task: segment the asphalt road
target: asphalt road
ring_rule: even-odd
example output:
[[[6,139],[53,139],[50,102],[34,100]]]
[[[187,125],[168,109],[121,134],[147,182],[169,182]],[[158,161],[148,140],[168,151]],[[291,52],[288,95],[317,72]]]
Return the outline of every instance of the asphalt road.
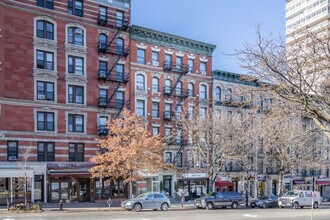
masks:
[[[44,219],[55,220],[65,219],[66,220],[106,220],[149,220],[167,219],[190,220],[196,219],[201,220],[211,220],[215,219],[228,220],[251,220],[255,219],[276,220],[280,219],[287,220],[330,220],[330,209],[322,209],[314,210],[314,215],[311,219],[312,210],[307,208],[298,210],[288,209],[241,209],[235,210],[227,209],[209,210],[211,211],[194,209],[190,210],[163,211],[142,211],[138,213],[130,211],[111,211],[89,212],[48,212],[36,214],[12,214],[8,215],[4,214],[0,215],[0,220],[44,220]]]

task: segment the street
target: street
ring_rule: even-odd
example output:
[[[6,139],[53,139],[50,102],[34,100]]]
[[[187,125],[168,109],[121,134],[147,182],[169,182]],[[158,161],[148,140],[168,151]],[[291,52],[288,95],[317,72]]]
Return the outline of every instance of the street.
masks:
[[[161,219],[178,219],[193,220],[191,219],[206,220],[218,219],[225,220],[236,220],[259,219],[276,220],[280,219],[285,220],[289,219],[292,220],[330,220],[330,209],[322,209],[314,210],[314,215],[311,219],[312,210],[307,208],[298,210],[288,209],[240,209],[236,210],[226,209],[209,210],[211,211],[197,209],[169,211],[164,212],[160,211],[143,211],[138,213],[130,211],[111,211],[89,212],[60,212],[56,211],[33,214],[0,214],[0,220],[19,220],[23,219],[36,220],[42,220],[46,219],[55,220],[61,219],[72,220],[76,219],[83,220],[101,220],[105,219],[118,220],[138,220]]]

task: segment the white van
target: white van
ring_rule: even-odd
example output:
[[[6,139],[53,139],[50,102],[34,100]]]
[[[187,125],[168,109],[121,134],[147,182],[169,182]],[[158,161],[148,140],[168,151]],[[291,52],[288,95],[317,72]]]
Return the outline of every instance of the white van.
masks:
[[[280,208],[284,208],[285,206],[289,206],[294,208],[295,209],[300,208],[298,207],[302,208],[305,206],[312,206],[312,204],[314,208],[318,208],[321,203],[321,197],[319,192],[308,190],[299,190],[295,191],[289,191],[284,195],[278,199],[278,205]]]

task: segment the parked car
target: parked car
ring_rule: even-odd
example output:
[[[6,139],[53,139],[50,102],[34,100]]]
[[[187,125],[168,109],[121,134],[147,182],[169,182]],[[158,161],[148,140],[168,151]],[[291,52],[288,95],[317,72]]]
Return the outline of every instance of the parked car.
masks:
[[[122,203],[122,207],[126,209],[127,210],[133,210],[137,212],[141,211],[143,209],[148,209],[159,210],[166,211],[171,205],[170,201],[168,197],[160,193],[145,193],[140,195],[133,199],[128,200],[124,200]]]
[[[243,199],[240,193],[234,192],[213,192],[202,198],[196,199],[195,200],[195,206],[198,208],[203,208],[210,209],[217,208],[222,207],[220,208],[225,208],[229,206],[233,209],[235,209],[239,207],[239,205],[243,204]]]
[[[302,208],[305,206],[312,206],[313,204],[313,208],[318,208],[321,203],[321,197],[319,192],[315,192],[308,190],[299,190],[297,191],[289,191],[283,196],[278,199],[278,205],[279,207],[284,208],[285,206],[289,206],[295,208],[293,209]]]
[[[278,207],[278,197],[273,195],[268,195],[270,196],[265,196],[258,199],[255,199],[250,202],[250,207],[254,208],[257,207],[265,208],[274,207]]]

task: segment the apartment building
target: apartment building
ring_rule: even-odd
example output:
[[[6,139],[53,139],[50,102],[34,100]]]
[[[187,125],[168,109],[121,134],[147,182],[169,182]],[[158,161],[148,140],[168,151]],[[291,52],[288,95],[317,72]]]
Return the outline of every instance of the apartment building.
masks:
[[[217,46],[190,39],[134,25],[130,29],[131,34],[130,53],[130,107],[138,115],[144,118],[148,123],[148,130],[153,134],[159,134],[166,139],[167,145],[164,150],[164,162],[176,165],[177,169],[152,176],[146,176],[143,181],[137,184],[136,192],[140,193],[153,190],[158,191],[160,186],[171,196],[174,196],[175,189],[180,188],[185,188],[187,198],[193,198],[202,195],[208,191],[208,179],[207,172],[203,164],[198,161],[194,161],[191,153],[186,150],[187,140],[183,135],[180,127],[175,127],[174,119],[182,117],[183,112],[206,111],[212,107],[212,53]]]
[[[10,202],[18,202],[24,200],[24,185],[23,176],[28,176],[28,199],[32,201],[55,202],[61,200],[94,201],[96,196],[124,196],[126,190],[122,180],[103,179],[102,183],[96,182],[87,170],[93,165],[88,161],[99,149],[95,140],[104,132],[105,118],[116,117],[124,106],[128,68],[128,54],[130,14],[130,0],[124,0],[14,0],[0,0],[0,9],[1,34],[0,41],[0,164],[0,204],[6,203],[3,192],[10,191]]]

